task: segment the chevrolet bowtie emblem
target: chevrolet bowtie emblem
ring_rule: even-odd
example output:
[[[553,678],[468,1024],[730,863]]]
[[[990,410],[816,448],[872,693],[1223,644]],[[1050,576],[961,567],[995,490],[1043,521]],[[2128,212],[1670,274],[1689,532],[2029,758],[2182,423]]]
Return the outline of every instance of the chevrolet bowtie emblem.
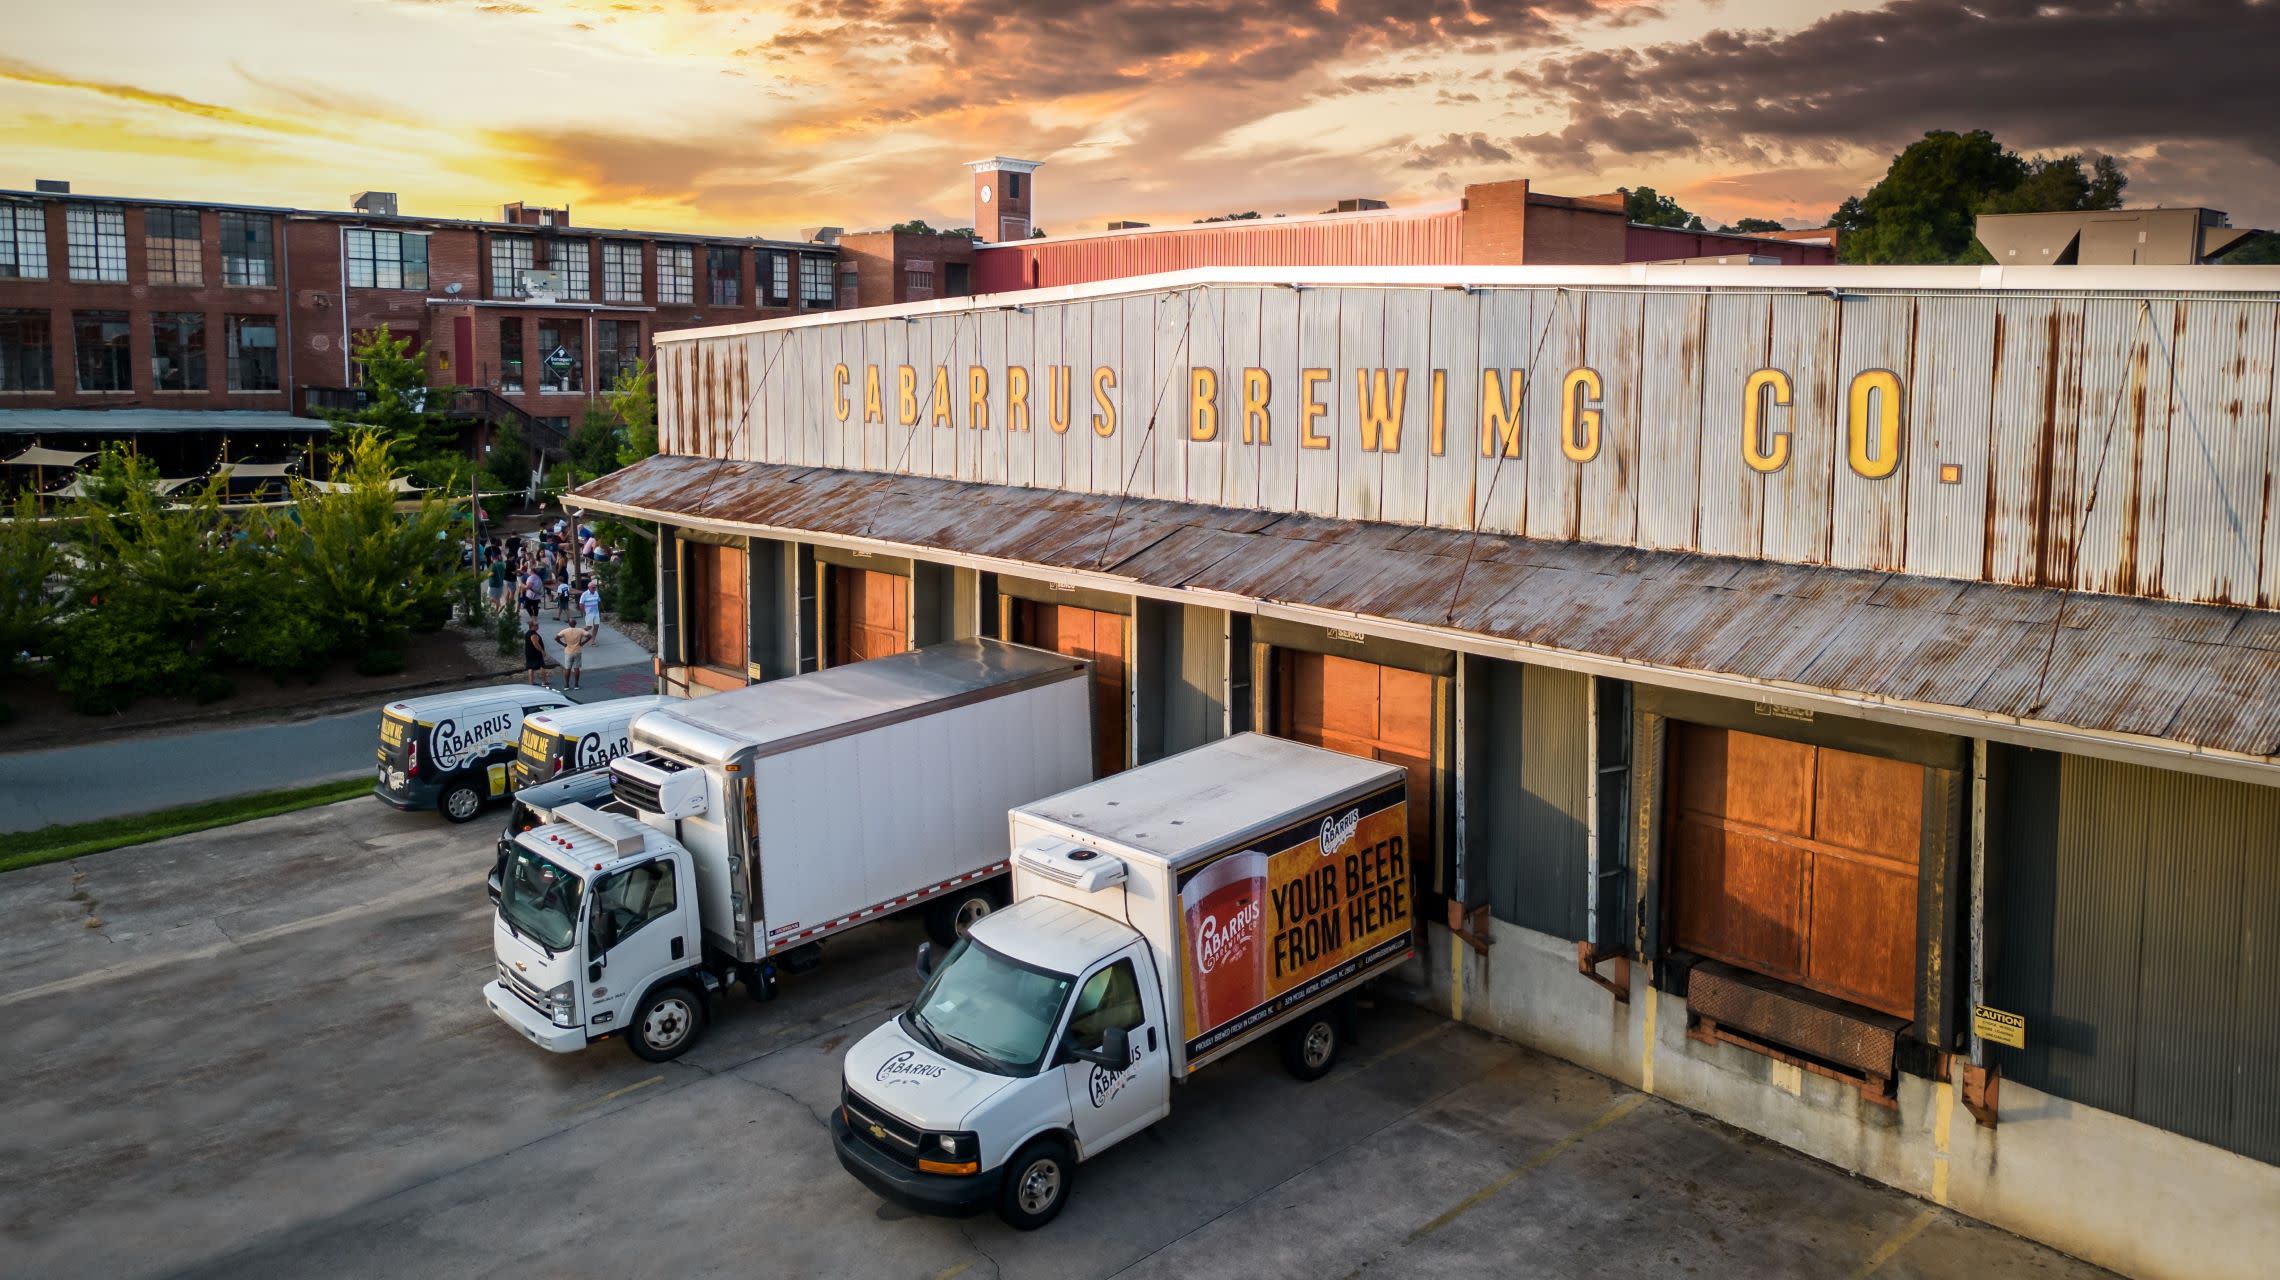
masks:
[[[527,964],[518,960],[515,964],[515,969],[519,972],[527,972]]]
[[[873,1124],[869,1126],[869,1131],[875,1139],[885,1140],[887,1136],[886,1132],[881,1125]]]

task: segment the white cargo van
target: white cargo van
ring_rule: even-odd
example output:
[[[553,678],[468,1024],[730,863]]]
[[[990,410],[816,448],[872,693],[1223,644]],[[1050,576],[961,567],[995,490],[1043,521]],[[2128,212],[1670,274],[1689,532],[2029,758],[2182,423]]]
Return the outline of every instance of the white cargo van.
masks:
[[[524,719],[516,758],[510,766],[509,780],[515,790],[605,766],[617,757],[631,753],[628,731],[634,717],[677,701],[664,695],[646,695],[565,706],[559,709],[531,714]]]
[[[557,691],[522,685],[495,685],[424,696],[387,704],[382,712],[375,796],[397,808],[411,810],[436,808],[454,823],[474,819],[485,803],[512,791],[508,771],[525,715],[569,705],[567,696]]]
[[[489,1008],[541,1047],[564,1053],[622,1032],[641,1057],[668,1060],[693,1046],[711,1016],[715,995],[737,980],[758,1000],[773,996],[780,968],[797,973],[815,962],[820,942],[839,932],[910,909],[924,910],[937,937],[952,939],[1003,901],[1008,859],[1003,816],[1012,805],[1084,782],[1091,776],[1089,666],[1081,659],[991,640],[969,639],[673,704],[638,717],[630,728],[633,753],[611,762],[618,816],[573,804],[555,812],[562,822],[516,835],[504,865],[494,936],[497,980],[484,987]]]
[[[842,1102],[831,1123],[841,1165],[881,1196],[924,1212],[963,1213],[994,1207],[1011,1226],[1034,1229],[1059,1213],[1077,1166],[1168,1114],[1172,1083],[1280,1028],[1285,1066],[1304,1080],[1326,1074],[1346,1033],[1344,995],[1411,955],[1412,890],[1403,768],[1246,733],[1014,809],[1011,818],[1016,904],[977,923],[938,966],[921,950],[927,981],[906,1012],[853,1045],[844,1057]]]

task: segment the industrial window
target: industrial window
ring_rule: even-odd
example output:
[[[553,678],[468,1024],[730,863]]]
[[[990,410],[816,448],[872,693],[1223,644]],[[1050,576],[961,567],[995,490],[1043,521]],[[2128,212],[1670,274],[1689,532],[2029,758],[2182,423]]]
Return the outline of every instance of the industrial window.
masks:
[[[602,245],[603,295],[604,302],[637,303],[644,301],[642,246],[634,242],[604,241]]]
[[[945,263],[944,268],[943,295],[953,297],[970,296],[972,292],[969,263]]]
[[[557,275],[558,293],[563,300],[588,301],[591,297],[591,251],[589,242],[579,239],[555,242],[550,251],[550,261]]]
[[[205,391],[208,385],[206,368],[205,317],[199,313],[155,313],[152,318],[153,335],[151,361],[153,388],[162,391]]]
[[[130,327],[127,313],[122,311],[81,311],[73,313],[75,358],[78,390],[85,392],[131,391]]]
[[[53,391],[52,352],[49,316],[44,310],[0,309],[0,392]]]
[[[539,386],[540,392],[575,393],[583,391],[584,359],[582,325],[576,321],[565,323],[540,323],[538,337],[541,360]]]
[[[525,276],[534,268],[534,244],[531,236],[494,234],[490,241],[491,295],[498,298],[520,298],[526,295]]]
[[[663,304],[690,304],[693,300],[693,246],[687,245],[660,244],[657,249],[658,261],[658,303]]]
[[[838,305],[842,308],[853,308],[859,305],[859,287],[860,277],[856,270],[849,268],[841,272],[839,279],[839,294]]]
[[[905,300],[914,301],[929,299],[935,296],[934,275],[931,262],[911,262],[906,264],[905,277]]]
[[[1005,199],[1019,199],[1022,195],[1023,175],[1017,172],[1008,172],[1003,175],[1003,188]]]
[[[834,262],[830,257],[804,256],[800,263],[801,293],[804,306],[809,309],[829,309],[833,304]]]
[[[770,277],[768,290],[769,302],[773,305],[789,305],[792,297],[792,255],[777,253],[770,255]]]
[[[274,235],[272,219],[268,216],[224,211],[219,214],[224,284],[230,286],[268,287],[274,283]]]
[[[145,215],[146,281],[153,285],[195,286],[202,284],[202,247],[200,241],[200,213],[187,209],[146,209]]]
[[[393,231],[352,228],[345,231],[348,273],[350,287],[425,290],[428,286],[427,240],[424,236]]]
[[[640,353],[641,327],[638,321],[597,320],[595,363],[597,387],[607,389],[616,383],[621,370],[630,369],[638,362]]]
[[[500,364],[500,391],[510,394],[521,394],[524,389],[524,358],[523,319],[517,315],[500,320],[499,358]]]
[[[68,261],[70,278],[75,281],[98,282],[124,282],[128,279],[123,208],[113,205],[73,205],[66,208]]]
[[[232,391],[274,391],[279,389],[277,326],[274,316],[233,316],[226,317],[225,331],[228,389]]]
[[[48,258],[44,207],[28,202],[0,202],[0,279],[45,280],[48,276]]]
[[[742,250],[734,246],[708,246],[707,254],[708,303],[715,306],[737,306],[739,302]]]

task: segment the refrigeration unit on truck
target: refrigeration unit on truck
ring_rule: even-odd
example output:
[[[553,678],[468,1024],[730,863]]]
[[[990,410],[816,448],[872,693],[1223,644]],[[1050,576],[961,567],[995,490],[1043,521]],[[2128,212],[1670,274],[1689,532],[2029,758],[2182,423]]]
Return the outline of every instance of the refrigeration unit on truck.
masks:
[[[681,702],[642,715],[631,726],[632,753],[611,762],[615,813],[573,804],[554,812],[561,821],[517,834],[503,866],[494,933],[497,978],[483,990],[490,1009],[541,1047],[564,1053],[621,1033],[639,1056],[661,1062],[685,1052],[705,1029],[721,991],[740,980],[755,999],[771,998],[781,971],[804,971],[830,935],[904,910],[924,911],[934,936],[951,942],[1007,897],[1006,811],[1091,778],[1089,666],[1081,659],[992,640],[965,640]]]
[[[1077,1166],[1168,1114],[1172,1085],[1269,1033],[1280,1034],[1284,1066],[1303,1080],[1327,1073],[1347,1032],[1348,993],[1412,954],[1412,888],[1404,769],[1271,737],[1244,733],[1012,810],[1014,905],[982,920],[938,964],[921,948],[925,984],[906,1011],[847,1050],[833,1136],[842,1166],[880,1196],[922,1211],[957,1214],[993,1208],[1015,1228],[1042,1227],[1065,1203]]]
[[[566,707],[570,700],[559,691],[522,685],[496,685],[429,695],[385,705],[381,716],[375,796],[391,806],[409,810],[435,808],[453,823],[472,820],[487,802],[507,795],[514,788],[508,772],[526,714]]]

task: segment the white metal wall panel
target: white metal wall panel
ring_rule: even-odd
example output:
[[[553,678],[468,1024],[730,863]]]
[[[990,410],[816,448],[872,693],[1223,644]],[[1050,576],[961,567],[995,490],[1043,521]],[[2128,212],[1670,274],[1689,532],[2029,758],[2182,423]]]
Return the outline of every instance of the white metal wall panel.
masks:
[[[1427,470],[1427,521],[1443,528],[1472,529],[1478,497],[1475,481],[1479,457],[1477,434],[1480,303],[1473,297],[1450,291],[1435,291],[1430,295],[1431,317],[1429,365],[1442,372],[1440,394],[1445,400],[1437,446],[1430,412],[1434,393],[1430,371],[1424,389],[1428,414],[1423,444],[1429,460]]]
[[[1907,477],[1904,567],[1908,572],[1933,576],[1977,577],[1989,551],[1991,453],[1989,429],[1998,365],[2004,356],[1995,340],[1998,306],[1993,298],[1919,298],[1912,342],[1906,356],[1910,364],[1904,382],[1910,400],[1902,405],[1902,471]],[[1952,483],[1942,473],[1951,465],[1955,470]]]
[[[1122,304],[1122,350],[1118,373],[1119,422],[1115,436],[1107,442],[1116,460],[1116,476],[1108,491],[1139,497],[1157,497],[1154,461],[1161,425],[1155,414],[1162,381],[1155,361],[1158,317],[1165,304],[1178,305],[1178,294],[1155,294],[1127,298]]]
[[[1330,418],[1337,462],[1336,515],[1347,519],[1378,520],[1384,473],[1383,454],[1374,450],[1365,451],[1360,426],[1362,408],[1356,374],[1370,375],[1385,365],[1386,293],[1378,290],[1341,290],[1338,299],[1338,358],[1331,366],[1334,409]],[[1391,399],[1392,375],[1387,373],[1387,396]]]
[[[1704,294],[1650,294],[1643,300],[1639,414],[1640,453],[1638,535],[1641,546],[1669,549],[1693,548],[1698,544],[1697,509],[1701,477],[1701,455],[1705,446],[1704,347],[1709,300]]]
[[[2163,573],[2158,593],[2168,598],[2209,601],[2255,599],[2263,540],[2270,426],[2269,398],[2234,393],[2234,371],[2274,346],[2275,312],[2271,305],[2205,302],[2181,312],[2172,348],[2175,360],[2174,399],[2169,421]]]
[[[1783,295],[1773,299],[1773,324],[1768,363],[1791,374],[1792,406],[1775,412],[1789,435],[1789,464],[1765,477],[1761,553],[1769,559],[1824,564],[1829,558],[1832,472],[1842,454],[1837,441],[1838,406],[1834,368],[1837,329],[1844,322],[1843,303],[1809,295]]]
[[[1198,308],[1204,300],[1204,290],[1186,290],[1164,298],[1155,315],[1153,366],[1154,402],[1149,412],[1155,428],[1148,448],[1149,462],[1155,472],[1153,491],[1160,499],[1185,500],[1187,493],[1187,413],[1190,397],[1190,369],[1197,361],[1190,359]]]
[[[1194,294],[1171,390],[1176,411],[1166,426],[1173,436],[1190,444],[1166,451],[1166,456],[1185,465],[1178,484],[1187,501],[1206,504],[1227,502],[1228,476],[1243,451],[1228,436],[1230,402],[1240,405],[1241,364],[1229,370],[1224,319],[1231,299],[1219,290],[1196,290]],[[1216,380],[1212,402],[1217,415],[1215,440],[1207,444],[1192,443],[1191,398],[1194,394],[1193,369],[1209,369]]]
[[[1300,294],[1283,288],[1258,291],[1260,317],[1259,366],[1266,374],[1269,397],[1267,439],[1257,446],[1258,503],[1262,508],[1275,511],[1298,510],[1298,426]]]
[[[1400,434],[1398,448],[1381,453],[1381,496],[1377,518],[1403,524],[1424,523],[1428,513],[1427,476],[1430,463],[1429,435],[1432,410],[1429,361],[1433,296],[1415,291],[1386,292],[1383,366],[1387,368],[1389,396],[1396,395],[1396,375],[1402,376],[1396,399]]]
[[[2082,380],[2084,399],[2075,460],[2075,510],[2079,512],[2073,583],[2096,591],[2120,590],[2126,577],[2134,577],[2134,549],[2123,546],[2138,520],[2148,393],[2149,307],[2139,300],[2100,298],[2088,303],[2084,335]]]
[[[1527,420],[1522,451],[1527,481],[1525,529],[1529,536],[1566,540],[1576,537],[1581,471],[1561,450],[1559,437],[1560,395],[1565,374],[1582,363],[1582,304],[1580,298],[1563,290],[1537,294],[1535,334],[1527,362]]]
[[[1525,423],[1520,429],[1520,456],[1511,456],[1487,423],[1485,377],[1492,373],[1498,379],[1499,395],[1509,396],[1510,385],[1506,370],[1520,370],[1525,379],[1537,337],[1539,309],[1549,318],[1549,306],[1539,307],[1538,292],[1514,290],[1485,293],[1474,298],[1479,311],[1477,366],[1469,371],[1476,410],[1463,424],[1463,445],[1476,457],[1474,527],[1485,532],[1518,533],[1522,530],[1528,495],[1528,443]],[[1523,398],[1534,394],[1534,388],[1522,385]]]
[[[1771,297],[1721,294],[1711,297],[1706,322],[1700,480],[1697,504],[1699,549],[1708,553],[1756,557],[1761,548],[1763,479],[1743,461],[1743,381],[1750,373],[1767,366],[1772,310]],[[1785,410],[1769,409],[1769,422],[1786,425]]]
[[[1339,290],[1315,289],[1299,294],[1299,375],[1292,385],[1294,411],[1292,436],[1296,450],[1297,510],[1309,515],[1333,516],[1337,514],[1337,467],[1336,378],[1341,365],[1338,353],[1338,317],[1342,294]],[[1309,418],[1304,405],[1323,405],[1327,411]],[[1319,371],[1320,377],[1309,383],[1308,371]],[[1321,443],[1319,448],[1307,446],[1309,437]]]
[[[1091,416],[1094,411],[1092,381],[1096,321],[1103,313],[1100,303],[1077,303],[1063,309],[1063,363],[1067,368],[1066,381],[1068,424],[1063,437],[1063,488],[1077,492],[1095,492],[1100,488],[1095,481]],[[1115,342],[1115,330],[1112,319],[1104,341],[1111,347]]]
[[[1643,295],[1609,293],[1586,295],[1583,362],[1601,376],[1598,454],[1580,467],[1578,536],[1590,541],[1629,544],[1637,538],[1641,378],[1640,361],[1644,299]]]
[[[1218,503],[1229,507],[1250,508],[1261,506],[1260,477],[1263,452],[1257,441],[1245,442],[1245,370],[1261,366],[1260,290],[1253,289],[1211,290],[1225,303],[1220,320],[1221,418],[1220,433],[1223,449],[1200,451],[1214,453],[1221,459]],[[1207,501],[1200,492],[1192,493],[1195,501]]]
[[[1038,316],[1033,312],[1017,312],[1006,315],[1002,332],[1001,365],[994,374],[1005,389],[1000,402],[1001,426],[1004,432],[1005,483],[1017,486],[1036,484],[1036,441],[1039,392],[1034,376],[1034,335]],[[1028,376],[1028,391],[1021,401],[1026,413],[1026,430],[1015,431],[1015,405],[1011,380],[1016,367]]]
[[[1839,356],[1835,366],[1845,374],[1834,380],[1828,434],[1831,444],[1831,508],[1847,512],[1846,519],[1830,522],[1829,562],[1849,568],[1899,569],[1904,558],[1910,490],[1929,479],[1922,474],[1926,458],[1909,454],[1904,423],[1918,388],[1912,381],[1911,331],[1919,321],[1912,298],[1881,296],[1846,300],[1842,305]],[[1890,371],[1899,380],[1900,466],[1889,475],[1873,480],[1857,474],[1851,464],[1853,437],[1851,379],[1870,369]],[[1864,430],[1871,462],[1883,466],[1876,430]],[[1826,508],[1819,519],[1829,522]],[[1768,553],[1773,552],[1769,529]]]

